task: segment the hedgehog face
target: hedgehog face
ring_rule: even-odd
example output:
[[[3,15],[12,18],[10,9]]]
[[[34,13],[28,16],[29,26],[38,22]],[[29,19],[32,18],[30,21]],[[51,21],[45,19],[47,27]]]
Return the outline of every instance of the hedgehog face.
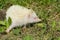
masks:
[[[33,23],[41,21],[41,18],[40,20],[34,11],[33,13],[32,13],[28,15],[29,21],[29,23]]]

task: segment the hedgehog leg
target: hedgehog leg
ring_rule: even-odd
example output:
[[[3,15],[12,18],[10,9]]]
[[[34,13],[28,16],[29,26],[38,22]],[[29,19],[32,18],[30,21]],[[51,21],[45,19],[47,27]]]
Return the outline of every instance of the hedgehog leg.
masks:
[[[9,26],[11,27],[7,28],[6,33],[9,33],[10,31],[13,27]]]
[[[22,29],[23,33],[26,33],[26,25],[24,25],[24,27]]]
[[[24,25],[23,29],[27,28],[26,27],[26,25]]]
[[[6,33],[9,33],[12,28],[13,30],[14,26],[13,24],[11,25],[7,28]]]

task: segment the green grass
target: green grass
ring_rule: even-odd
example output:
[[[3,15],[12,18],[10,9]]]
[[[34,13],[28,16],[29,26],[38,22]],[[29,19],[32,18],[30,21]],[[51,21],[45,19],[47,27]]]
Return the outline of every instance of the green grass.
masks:
[[[42,18],[42,22],[40,23],[33,24],[33,27],[29,27],[24,31],[26,32],[22,31],[22,28],[18,28],[17,30],[17,28],[12,30],[8,35],[1,35],[1,36],[0,40],[33,40],[31,39],[36,40],[60,40],[60,0],[0,0],[0,9],[4,9],[7,10],[11,5],[15,5],[15,4],[23,6],[29,8],[33,9],[36,13],[41,20]],[[15,30],[15,31],[14,32],[14,30]],[[20,31],[19,32],[19,30],[20,30]]]

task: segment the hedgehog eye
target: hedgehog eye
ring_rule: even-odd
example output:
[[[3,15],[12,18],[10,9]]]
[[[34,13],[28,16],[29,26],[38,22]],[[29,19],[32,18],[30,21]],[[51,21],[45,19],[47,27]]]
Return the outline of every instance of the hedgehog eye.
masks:
[[[37,17],[33,18],[36,19],[37,19]]]
[[[34,17],[34,19],[38,19],[38,17]]]

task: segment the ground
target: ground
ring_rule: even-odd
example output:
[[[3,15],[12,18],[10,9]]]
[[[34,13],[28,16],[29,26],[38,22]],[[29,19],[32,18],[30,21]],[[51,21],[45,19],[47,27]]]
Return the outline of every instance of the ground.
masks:
[[[29,25],[27,25],[26,29],[24,31],[22,27],[15,28],[11,30],[11,32],[9,34],[0,34],[0,40],[60,40],[60,0],[0,0],[0,9],[2,9],[2,10],[7,10],[11,5],[15,5],[16,3],[17,5],[21,5],[21,6],[27,7],[27,8],[33,9],[36,13],[38,15],[39,18],[43,20],[40,22],[38,23],[29,24]],[[2,15],[0,11],[0,16]],[[0,20],[4,17],[0,17],[1,19]],[[2,25],[0,25],[0,28]],[[5,14],[4,14],[5,15]],[[0,30],[1,31],[1,30]],[[1,33],[1,32],[0,33]]]

